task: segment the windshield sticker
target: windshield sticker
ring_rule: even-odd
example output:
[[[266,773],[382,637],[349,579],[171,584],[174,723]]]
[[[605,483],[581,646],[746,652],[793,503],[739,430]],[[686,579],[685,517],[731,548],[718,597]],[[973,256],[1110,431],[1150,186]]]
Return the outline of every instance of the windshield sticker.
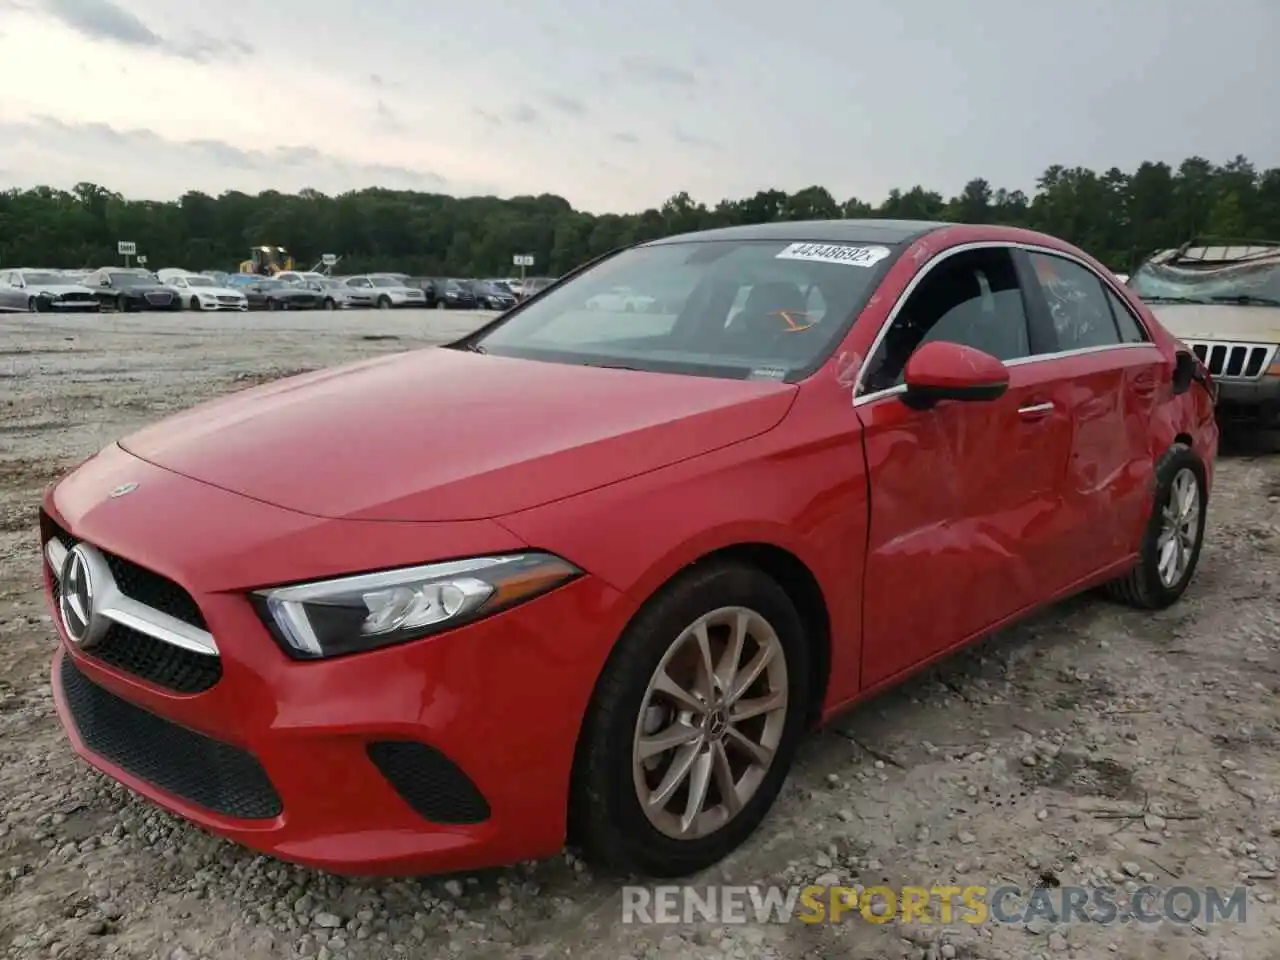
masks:
[[[890,255],[891,250],[882,246],[854,246],[838,244],[793,243],[776,255],[775,259],[795,260],[846,265],[870,268]]]
[[[773,367],[753,368],[746,379],[753,380],[784,380],[788,372],[785,368]]]

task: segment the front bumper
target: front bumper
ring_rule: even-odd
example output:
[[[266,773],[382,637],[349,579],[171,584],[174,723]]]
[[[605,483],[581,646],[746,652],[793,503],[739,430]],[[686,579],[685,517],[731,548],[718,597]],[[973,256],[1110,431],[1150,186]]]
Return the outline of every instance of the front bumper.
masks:
[[[1253,381],[1215,379],[1217,390],[1217,408],[1224,419],[1229,421],[1240,420],[1254,421],[1266,424],[1280,424],[1280,375],[1272,374]]]
[[[55,579],[45,564],[46,589],[61,642],[52,664],[56,711],[77,753],[99,769],[159,805],[229,839],[282,859],[343,873],[405,875],[475,869],[554,854],[564,842],[569,780],[579,724],[608,649],[617,593],[589,576],[514,609],[426,640],[328,661],[294,662],[278,648],[243,593],[264,584],[412,563],[439,556],[514,550],[525,546],[496,524],[390,524],[316,520],[258,503],[159,469],[112,447],[61,482],[45,498],[45,534],[60,529],[167,580],[192,599],[219,648],[217,669],[198,676],[158,664],[156,644],[143,634],[107,658],[74,648],[56,614]],[[140,486],[129,498],[105,499],[105,492],[127,481]]]

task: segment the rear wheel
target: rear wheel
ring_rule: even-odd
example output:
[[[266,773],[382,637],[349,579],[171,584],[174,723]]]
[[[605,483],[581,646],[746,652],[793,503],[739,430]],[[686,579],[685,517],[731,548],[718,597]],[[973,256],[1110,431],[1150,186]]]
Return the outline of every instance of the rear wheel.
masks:
[[[662,877],[685,876],[716,863],[747,839],[769,811],[785,779],[805,725],[809,692],[807,647],[802,620],[784,590],[759,569],[737,563],[717,563],[697,568],[671,583],[642,610],[618,642],[598,682],[587,715],[576,758],[570,828],[593,860],[610,869]]]
[[[1195,572],[1202,546],[1206,518],[1207,496],[1206,474],[1200,458],[1186,445],[1175,442],[1156,464],[1154,508],[1142,541],[1139,564],[1125,576],[1107,585],[1107,592],[1117,600],[1143,609],[1162,609],[1175,603],[1186,590]]]

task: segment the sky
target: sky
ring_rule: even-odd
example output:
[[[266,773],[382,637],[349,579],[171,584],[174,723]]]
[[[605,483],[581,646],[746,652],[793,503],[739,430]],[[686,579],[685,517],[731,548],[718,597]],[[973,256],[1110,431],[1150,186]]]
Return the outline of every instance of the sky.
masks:
[[[132,198],[167,200],[186,192],[310,188],[329,193],[379,186],[463,195],[555,193],[592,212],[629,212],[657,205],[681,190],[704,202],[819,184],[837,196],[879,203],[891,188],[920,184],[951,196],[973,177],[1030,192],[1047,165],[1133,168],[1146,159],[1176,163],[1193,154],[1221,163],[1243,153],[1261,167],[1280,166],[1280,0],[912,0],[648,0],[638,3],[615,0],[323,0],[247,3],[213,0],[0,0],[0,188],[93,181]]]

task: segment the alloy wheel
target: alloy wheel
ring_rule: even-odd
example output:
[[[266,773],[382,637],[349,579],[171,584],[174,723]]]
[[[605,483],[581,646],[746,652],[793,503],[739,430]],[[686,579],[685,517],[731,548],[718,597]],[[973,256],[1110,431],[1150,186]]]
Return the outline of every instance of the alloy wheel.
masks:
[[[785,651],[775,629],[758,612],[738,605],[710,611],[685,628],[670,646],[650,680],[641,704],[633,738],[632,763],[636,794],[647,819],[660,832],[677,840],[692,840],[710,835],[734,819],[756,794],[774,762],[786,727],[788,708],[788,667]]]
[[[1158,569],[1161,582],[1168,588],[1180,583],[1191,561],[1199,534],[1200,496],[1197,479],[1189,468],[1184,467],[1174,476],[1166,503],[1162,506],[1162,527],[1157,543]]]

